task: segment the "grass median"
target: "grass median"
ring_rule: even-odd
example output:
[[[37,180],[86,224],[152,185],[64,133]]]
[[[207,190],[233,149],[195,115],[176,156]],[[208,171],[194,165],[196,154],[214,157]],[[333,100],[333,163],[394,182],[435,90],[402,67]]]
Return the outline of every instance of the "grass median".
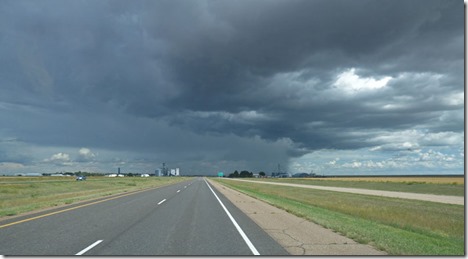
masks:
[[[222,184],[264,201],[298,216],[302,217],[347,236],[360,243],[370,244],[377,248],[385,251],[391,255],[464,255],[464,206],[380,197],[282,186],[276,186],[246,182],[223,180],[218,180]]]
[[[101,177],[90,177],[85,181],[76,181],[74,177],[0,177],[0,216],[1,217],[11,216],[40,209],[74,203],[80,201],[98,198],[115,194],[155,187],[159,187],[187,180],[190,178],[178,177],[150,177],[146,178],[134,177],[115,178]]]

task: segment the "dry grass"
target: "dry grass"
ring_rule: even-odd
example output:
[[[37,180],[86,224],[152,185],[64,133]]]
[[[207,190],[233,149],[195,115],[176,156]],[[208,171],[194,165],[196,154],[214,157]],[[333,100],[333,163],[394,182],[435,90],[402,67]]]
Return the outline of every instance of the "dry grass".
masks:
[[[393,191],[415,193],[420,193],[440,195],[464,196],[465,193],[463,177],[355,177],[351,177],[347,178],[343,177],[335,178],[267,178],[251,179],[258,181],[280,182],[310,185],[340,187],[376,190]]]
[[[142,189],[162,186],[181,181],[187,180],[187,178],[179,177],[161,178],[157,177],[143,178],[136,177],[120,178],[91,177],[84,181],[76,181],[71,177],[0,177],[0,217],[16,215],[38,209],[73,203],[79,201],[106,196],[108,195]]]
[[[442,184],[457,184],[464,185],[464,176],[458,177],[347,177],[325,178],[303,178],[309,180],[320,180],[343,181],[352,181],[373,182],[384,182],[407,183],[419,183]]]

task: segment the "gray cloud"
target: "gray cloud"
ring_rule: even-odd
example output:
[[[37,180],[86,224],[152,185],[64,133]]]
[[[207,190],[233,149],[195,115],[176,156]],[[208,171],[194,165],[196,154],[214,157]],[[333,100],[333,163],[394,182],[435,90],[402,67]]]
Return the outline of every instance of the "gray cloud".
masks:
[[[352,150],[380,147],[380,151],[395,150],[393,144],[378,137],[416,130],[429,132],[433,136],[452,136],[463,132],[464,83],[463,79],[464,7],[459,1],[378,1],[372,0],[342,1],[251,1],[247,3],[231,1],[39,1],[21,1],[0,2],[0,55],[3,61],[0,65],[0,118],[6,123],[0,136],[19,138],[27,145],[115,150],[143,156],[148,165],[167,160],[186,164],[196,172],[206,168],[221,170],[219,163],[233,169],[237,165],[261,170],[263,166],[272,167],[277,163],[287,164],[289,160],[321,149]],[[5,148],[0,147],[0,162],[17,162],[28,159],[24,157],[18,158]],[[420,139],[420,146],[430,146],[431,141]],[[90,162],[89,158],[82,157],[75,162]],[[445,146],[459,147],[456,143],[447,142]]]

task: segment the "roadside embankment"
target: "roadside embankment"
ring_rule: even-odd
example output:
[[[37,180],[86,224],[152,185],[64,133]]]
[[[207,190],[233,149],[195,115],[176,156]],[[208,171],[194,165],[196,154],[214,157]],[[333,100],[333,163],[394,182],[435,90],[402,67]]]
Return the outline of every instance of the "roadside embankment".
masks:
[[[290,253],[293,255],[385,255],[386,253],[378,250],[368,245],[358,243],[348,238],[333,232],[333,231],[277,208],[266,203],[248,196],[232,189],[226,187],[214,181],[210,181],[211,184],[242,211],[254,221]]]
[[[262,181],[240,181],[217,178],[213,180],[225,186],[267,203],[306,220],[322,226],[362,244],[369,244],[391,255],[464,255],[464,205],[458,205],[410,199],[405,199],[374,195],[368,195],[311,188],[298,188],[303,186],[280,185],[266,184]]]

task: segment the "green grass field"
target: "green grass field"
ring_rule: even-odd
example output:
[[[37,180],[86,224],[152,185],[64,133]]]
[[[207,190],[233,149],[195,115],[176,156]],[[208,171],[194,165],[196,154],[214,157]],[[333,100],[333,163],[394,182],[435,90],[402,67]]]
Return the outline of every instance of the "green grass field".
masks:
[[[270,185],[217,179],[222,184],[267,202],[278,207],[347,236],[360,243],[367,243],[392,255],[464,255],[464,206],[409,200],[360,195],[291,187]],[[344,186],[342,182],[334,186]]]
[[[135,177],[114,178],[102,177],[90,177],[85,181],[76,181],[74,177],[0,177],[0,217],[11,216],[39,209],[63,205],[110,195],[120,193],[148,188],[164,186],[177,182],[188,180],[190,178],[178,177],[151,177],[147,178]]]
[[[464,177],[441,177],[443,178],[423,177],[400,177],[398,178],[275,178],[247,179],[249,180],[290,183],[311,185],[324,186],[328,186],[365,189],[391,191],[431,194],[441,195],[464,196]]]

